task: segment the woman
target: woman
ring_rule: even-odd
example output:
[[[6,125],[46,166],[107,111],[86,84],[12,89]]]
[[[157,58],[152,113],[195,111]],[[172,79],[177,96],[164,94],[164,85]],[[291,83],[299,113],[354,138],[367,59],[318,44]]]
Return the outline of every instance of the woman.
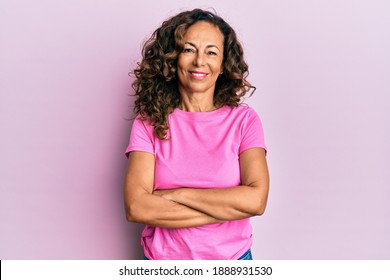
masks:
[[[143,59],[134,72],[136,79],[133,85],[136,93],[135,110],[137,117],[134,122],[126,154],[129,158],[125,182],[125,207],[128,221],[146,224],[141,241],[146,259],[251,259],[252,229],[249,218],[264,213],[268,194],[269,181],[262,125],[259,118],[253,109],[239,104],[241,99],[253,87],[245,80],[249,70],[243,58],[243,51],[233,29],[221,18],[208,11],[194,9],[177,15],[164,22],[146,43],[143,50]]]

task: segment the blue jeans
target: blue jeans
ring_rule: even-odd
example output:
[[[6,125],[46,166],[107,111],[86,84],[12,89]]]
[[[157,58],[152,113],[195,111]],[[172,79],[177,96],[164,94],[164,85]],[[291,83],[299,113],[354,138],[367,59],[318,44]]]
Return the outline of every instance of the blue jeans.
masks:
[[[250,249],[244,253],[238,260],[253,260],[253,255],[252,257],[251,249]],[[144,260],[149,260],[144,254],[143,259]]]
[[[252,257],[251,249],[250,249],[244,253],[238,260],[253,260],[253,255]]]

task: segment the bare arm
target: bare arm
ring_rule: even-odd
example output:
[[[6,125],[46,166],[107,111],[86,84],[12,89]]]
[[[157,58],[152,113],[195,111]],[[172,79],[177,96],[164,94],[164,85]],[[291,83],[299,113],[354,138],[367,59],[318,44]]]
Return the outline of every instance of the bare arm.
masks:
[[[265,150],[261,148],[253,148],[245,151],[240,154],[240,169],[242,185],[230,188],[212,189],[205,189],[183,188],[159,191],[154,193],[170,200],[192,208],[207,214],[221,220],[235,220],[263,214],[265,210],[269,189],[269,177],[265,154]]]
[[[157,195],[153,194],[155,160],[154,155],[144,152],[130,152],[125,180],[124,195],[126,215],[128,221],[136,222],[159,227],[173,228],[190,227],[222,222],[202,212],[180,204],[176,202],[168,200]]]

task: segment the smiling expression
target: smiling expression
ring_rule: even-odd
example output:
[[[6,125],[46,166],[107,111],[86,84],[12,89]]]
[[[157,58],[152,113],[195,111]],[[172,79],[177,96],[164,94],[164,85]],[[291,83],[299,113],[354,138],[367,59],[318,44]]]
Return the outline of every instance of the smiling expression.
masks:
[[[182,51],[179,55],[177,65],[177,69],[178,85],[180,94],[195,94],[193,93],[209,94],[213,96],[217,79],[222,70],[224,37],[219,28],[205,21],[200,21],[188,28],[183,38],[184,45]]]

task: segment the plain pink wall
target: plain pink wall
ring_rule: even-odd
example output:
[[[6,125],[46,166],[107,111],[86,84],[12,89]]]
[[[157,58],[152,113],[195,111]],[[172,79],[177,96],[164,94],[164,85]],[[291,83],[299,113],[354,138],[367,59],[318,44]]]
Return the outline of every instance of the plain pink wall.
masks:
[[[253,218],[254,234],[253,252],[256,259],[390,259],[390,253],[390,126],[390,22],[388,1],[204,1],[162,1],[101,1],[2,0],[0,4],[0,144],[0,259],[138,259],[141,254],[139,237],[142,226],[125,222],[122,199],[122,184],[126,161],[123,152],[127,144],[132,122],[125,120],[129,115],[131,80],[127,75],[139,59],[141,44],[164,19],[180,11],[197,7],[214,7],[236,30],[244,46],[251,73],[249,79],[258,89],[247,102],[259,112],[265,127],[271,182],[269,203],[265,216]]]

